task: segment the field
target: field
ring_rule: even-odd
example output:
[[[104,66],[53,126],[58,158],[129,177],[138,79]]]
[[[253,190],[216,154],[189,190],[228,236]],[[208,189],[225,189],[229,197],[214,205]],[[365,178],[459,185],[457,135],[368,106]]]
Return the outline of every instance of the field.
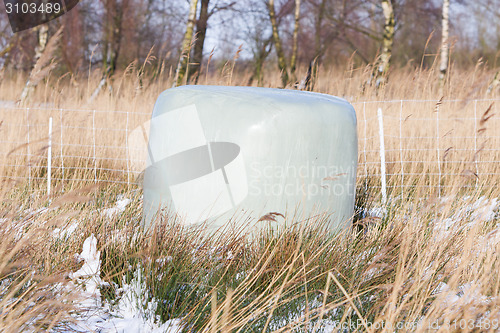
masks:
[[[356,213],[352,229],[332,236],[321,229],[321,220],[287,220],[288,229],[269,223],[257,236],[229,221],[226,229],[208,236],[202,228],[183,227],[170,213],[165,211],[150,234],[141,229],[142,199],[140,184],[140,158],[131,161],[127,138],[132,130],[147,120],[159,93],[173,85],[168,70],[153,79],[132,67],[115,77],[111,89],[104,89],[94,100],[90,98],[99,81],[98,73],[88,78],[48,77],[37,87],[28,105],[16,105],[26,78],[7,74],[0,83],[1,196],[0,223],[0,330],[7,332],[48,330],[56,332],[79,331],[174,332],[180,330],[193,332],[344,331],[498,331],[500,327],[500,166],[499,92],[485,93],[493,73],[479,65],[471,71],[452,68],[443,95],[439,94],[436,69],[394,68],[386,85],[378,89],[365,85],[371,68],[334,68],[320,72],[315,91],[344,97],[355,106],[358,120],[359,156]],[[201,84],[246,85],[250,74],[234,71],[230,63],[204,78]],[[378,109],[382,108],[385,134],[387,200],[382,198]],[[51,177],[51,195],[47,196],[48,121],[53,117]],[[265,87],[279,87],[279,73],[269,72]]]

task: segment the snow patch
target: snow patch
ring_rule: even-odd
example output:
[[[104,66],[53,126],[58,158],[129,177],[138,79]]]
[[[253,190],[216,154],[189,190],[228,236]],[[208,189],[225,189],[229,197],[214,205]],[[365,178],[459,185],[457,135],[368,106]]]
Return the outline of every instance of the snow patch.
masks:
[[[134,274],[134,278],[127,284],[124,276],[123,281],[123,287],[118,289],[119,299],[115,305],[101,299],[100,286],[107,284],[100,279],[100,253],[97,249],[97,239],[93,234],[84,241],[82,252],[76,255],[78,259],[84,261],[83,266],[78,270],[70,275],[74,282],[70,285],[76,297],[74,302],[77,310],[73,315],[76,323],[71,325],[71,329],[76,331],[133,333],[131,332],[160,333],[166,332],[170,333],[181,332],[181,319],[173,319],[161,324],[160,317],[155,315],[157,303],[154,299],[148,302],[148,295],[140,266]]]
[[[131,201],[131,200],[127,198],[124,198],[116,201],[115,207],[105,209],[101,212],[104,214],[110,219],[124,212],[127,206]]]
[[[100,276],[100,251],[97,251],[97,240],[93,234],[84,241],[82,252],[78,255],[76,255],[77,259],[85,261],[83,265],[78,271],[71,273],[69,277],[80,287],[82,299],[79,306],[85,308],[93,308],[100,305],[100,300],[101,296],[99,287],[102,283]]]
[[[484,196],[482,196],[472,203],[466,204],[471,201],[471,196],[465,196],[459,200],[458,207],[450,209],[451,216],[436,220],[436,223],[434,229],[438,235],[443,233],[446,234],[450,231],[460,222],[468,221],[464,226],[470,228],[479,222],[486,222],[493,221],[498,215],[500,205],[499,198],[495,198],[489,199]],[[440,200],[443,205],[455,198],[450,197],[445,197]]]
[[[451,289],[445,282],[441,282],[434,292],[435,294],[439,294],[441,302],[441,306],[454,312],[457,312],[462,309],[470,311],[476,307],[486,306],[494,301],[494,297],[484,295],[480,293],[481,287],[479,283],[472,284],[470,282],[460,286],[455,290]]]
[[[78,227],[78,223],[75,222],[63,228],[55,228],[53,231],[53,236],[61,240],[65,240],[69,238],[77,229]]]
[[[387,209],[384,207],[372,207],[374,208],[370,208],[366,213],[366,216],[374,217],[383,218],[385,217],[387,213]]]

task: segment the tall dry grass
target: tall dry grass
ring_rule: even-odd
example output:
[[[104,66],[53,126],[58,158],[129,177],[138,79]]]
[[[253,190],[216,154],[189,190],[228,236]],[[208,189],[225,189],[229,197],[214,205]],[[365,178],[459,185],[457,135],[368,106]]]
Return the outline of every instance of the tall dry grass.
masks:
[[[500,309],[498,208],[487,211],[492,199],[498,198],[498,132],[496,105],[487,100],[471,108],[469,99],[485,97],[490,72],[481,66],[469,71],[451,70],[444,99],[458,101],[451,103],[439,102],[437,70],[404,68],[393,71],[386,86],[378,90],[363,86],[371,73],[370,68],[322,70],[317,82],[317,91],[346,97],[356,105],[359,125],[360,147],[368,154],[360,156],[360,162],[376,162],[378,123],[371,118],[379,106],[384,106],[391,191],[389,202],[382,217],[366,216],[368,208],[380,205],[376,177],[369,177],[379,172],[377,164],[370,164],[359,177],[356,227],[334,236],[322,230],[320,218],[316,223],[288,218],[285,228],[267,228],[255,237],[228,221],[227,230],[208,235],[202,228],[186,228],[167,212],[160,216],[152,234],[142,233],[140,188],[127,185],[127,175],[116,171],[126,168],[123,149],[94,148],[94,142],[123,147],[124,131],[110,131],[109,128],[130,129],[146,120],[159,93],[171,85],[173,78],[166,69],[154,79],[147,79],[133,64],[124,72],[115,76],[111,90],[105,89],[90,103],[89,98],[101,79],[97,72],[88,79],[49,76],[33,93],[29,114],[14,105],[0,107],[4,161],[2,168],[0,247],[0,329],[4,331],[35,330],[60,330],[71,327],[76,307],[62,287],[70,282],[69,274],[81,265],[75,259],[86,237],[95,233],[101,253],[101,278],[109,284],[101,286],[102,298],[111,305],[121,297],[120,288],[140,269],[143,273],[148,300],[158,301],[156,313],[162,321],[181,317],[186,331],[224,332],[301,331],[383,331],[495,331],[499,328]],[[64,149],[65,162],[65,174],[55,153],[53,177],[68,179],[55,182],[51,198],[46,197],[45,168],[47,133],[45,126],[30,128],[30,145],[26,144],[26,119],[32,124],[44,124],[49,116],[54,118],[53,151],[59,151],[58,141],[63,129]],[[16,76],[0,82],[0,100],[16,100],[24,85],[24,78]],[[203,83],[242,85],[248,81],[248,72],[208,75]],[[104,210],[112,206],[119,195],[134,199],[125,211],[109,218]],[[399,105],[381,103],[393,99],[424,99],[430,102],[412,103],[400,113]],[[274,87],[280,84],[279,72],[267,72],[265,86]],[[71,226],[76,228],[64,238],[54,236],[54,228],[64,229]],[[471,117],[470,110],[476,110],[478,122],[457,122],[451,119]],[[94,183],[96,179],[122,180],[124,184]],[[125,113],[94,112],[87,110],[119,110]],[[436,146],[444,154],[437,160]],[[437,108],[440,129],[435,126]],[[400,127],[406,138],[398,138]],[[401,160],[415,162],[402,166]],[[362,101],[382,101],[363,105]],[[420,150],[410,150],[417,143]],[[25,180],[29,171],[31,182]]]
[[[425,185],[434,188],[441,183],[443,190],[452,189],[459,179],[464,184],[490,183],[496,179],[496,163],[499,159],[500,117],[497,103],[490,99],[498,98],[499,94],[487,94],[488,83],[494,73],[479,65],[471,71],[451,70],[444,96],[438,95],[439,85],[435,68],[414,70],[409,68],[394,69],[387,84],[379,89],[365,85],[371,72],[369,67],[355,69],[351,66],[320,71],[317,81],[317,91],[347,98],[354,105],[357,112],[361,171],[363,176],[380,174],[378,151],[379,147],[377,109],[382,107],[384,114],[385,142],[388,165],[389,181],[394,186],[403,188],[425,180]],[[46,165],[49,117],[53,118],[53,179],[64,179],[64,186],[76,180],[98,179],[133,183],[140,171],[133,161],[127,161],[127,138],[131,131],[148,120],[157,96],[173,83],[171,71],[163,70],[159,76],[147,78],[144,73],[150,64],[132,64],[123,73],[117,74],[111,82],[110,88],[105,88],[92,102],[90,97],[101,79],[99,72],[87,79],[72,78],[68,75],[58,78],[49,76],[33,93],[33,105],[22,107],[10,104],[2,106],[2,144],[0,151],[4,158],[2,175],[21,180],[27,177],[42,180],[47,169],[37,167]],[[232,61],[218,71],[206,76],[203,83],[241,85],[247,83],[249,72],[235,73]],[[0,83],[0,100],[15,101],[24,87],[22,76],[17,76]],[[271,87],[279,85],[280,75],[273,71],[265,75],[268,79],[264,85]]]
[[[321,220],[314,223],[289,219],[286,228],[268,229],[257,236],[246,234],[240,224],[229,224],[226,231],[209,235],[200,228],[186,228],[168,213],[161,217],[152,234],[144,234],[140,225],[141,209],[140,199],[129,192],[134,201],[124,212],[110,219],[103,212],[123,190],[104,186],[65,193],[45,211],[24,210],[18,205],[34,198],[21,193],[12,198],[12,213],[2,220],[4,244],[2,250],[2,316],[0,322],[4,330],[70,327],[75,310],[59,286],[68,282],[69,273],[80,266],[73,255],[80,252],[85,237],[95,233],[101,253],[101,278],[109,284],[101,287],[102,297],[111,304],[121,298],[120,289],[139,270],[143,271],[146,300],[159,302],[155,313],[163,320],[182,318],[187,331],[315,331],[332,331],[347,326],[352,331],[379,331],[382,324],[390,331],[404,324],[404,331],[428,331],[440,326],[443,331],[462,331],[463,325],[474,325],[474,331],[488,331],[499,318],[498,278],[500,237],[498,233],[498,212],[492,217],[472,210],[457,216],[457,212],[478,202],[479,194],[466,198],[459,196],[443,201],[422,189],[390,205],[384,218],[369,217],[357,222],[364,227],[331,236],[321,228]],[[66,228],[75,223],[77,228],[64,239],[54,236],[54,227]],[[487,198],[500,196],[497,189],[483,189]]]

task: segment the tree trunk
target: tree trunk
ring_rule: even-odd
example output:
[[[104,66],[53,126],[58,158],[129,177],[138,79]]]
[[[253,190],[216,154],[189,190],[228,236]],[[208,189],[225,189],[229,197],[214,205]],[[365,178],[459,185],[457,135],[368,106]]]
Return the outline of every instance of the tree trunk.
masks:
[[[48,23],[38,26],[36,29],[38,33],[38,44],[35,50],[35,55],[31,72],[21,94],[20,100],[21,104],[25,104],[31,95],[36,85],[31,81],[38,70],[42,69],[37,67],[37,64],[42,56],[46,48],[48,40]]]
[[[48,40],[48,26],[47,24],[43,24],[39,26],[38,33],[38,45],[35,49],[35,58],[34,65],[40,59],[42,55],[46,48]]]
[[[384,17],[384,27],[383,40],[382,51],[376,66],[374,75],[376,79],[376,83],[377,87],[385,81],[387,74],[389,70],[392,53],[392,49],[394,40],[395,26],[395,22],[393,6],[393,0],[382,0],[381,4],[382,6]]]
[[[147,39],[149,32],[147,28],[148,28],[148,23],[150,22],[155,11],[152,8],[154,0],[147,0],[146,3],[146,7],[144,12],[144,16],[145,17],[141,18],[141,21],[144,26],[143,28],[139,30],[139,32],[138,36],[139,36],[136,46],[136,58],[140,60],[144,45],[145,39]]]
[[[442,17],[442,40],[441,44],[440,65],[439,83],[440,89],[440,93],[442,96],[445,83],[448,68],[449,50],[449,8],[450,4],[449,0],[443,0]]]
[[[104,87],[108,84],[108,80],[114,75],[116,69],[121,47],[123,24],[123,18],[125,9],[128,7],[128,0],[123,0],[120,5],[116,0],[106,0],[106,19],[103,54],[103,72],[102,77],[98,85],[90,97],[89,102],[92,102],[98,95],[102,89]],[[109,84],[108,87],[111,91],[112,87]]]
[[[5,68],[7,67],[9,58],[8,56],[11,51],[14,47],[15,43],[14,38],[15,34],[10,40],[8,45],[2,50],[0,50],[0,59],[5,57],[7,55],[6,60],[5,58],[2,64],[0,64],[0,81],[2,81],[4,76]]]
[[[9,43],[4,49],[0,50],[0,58],[2,58],[10,52],[13,48],[15,43],[14,42],[14,38],[11,38],[10,42],[9,40]]]
[[[276,17],[275,11],[274,0],[269,0],[268,5],[269,16],[271,21],[273,38],[278,59],[278,66],[281,72],[282,87],[284,88],[288,84],[289,80],[285,55],[284,54],[281,41],[279,35]]]
[[[293,34],[292,47],[292,51],[290,63],[290,73],[292,81],[296,82],[297,81],[295,73],[296,67],[298,48],[298,39],[300,24],[299,20],[300,18],[300,7],[301,1],[299,0],[295,0],[295,21]]]
[[[195,41],[192,59],[192,64],[190,67],[187,82],[193,81],[196,85],[197,84],[201,69],[201,64],[203,60],[203,56],[204,44],[206,36],[207,26],[207,22],[209,17],[208,10],[210,0],[201,0],[201,4],[200,13],[197,21],[196,22],[196,32]]]
[[[254,65],[253,73],[248,82],[247,85],[251,85],[255,79],[259,87],[263,85],[263,75],[262,70],[265,60],[271,52],[272,44],[272,37],[263,42],[262,48],[254,55],[255,62]]]
[[[104,54],[105,60],[103,64],[104,70],[108,78],[112,76],[116,69],[121,47],[124,11],[128,5],[128,0],[124,0],[120,5],[116,0],[108,0],[107,17],[108,24],[107,27],[107,36],[105,49],[106,53]]]
[[[305,78],[299,89],[302,90],[313,91],[314,89],[316,79],[318,70],[321,60],[323,49],[321,39],[322,24],[323,22],[326,4],[326,0],[322,0],[319,5],[315,23],[315,49],[314,58],[310,62],[308,70]]]
[[[196,19],[196,15],[198,0],[190,0],[190,9],[187,23],[180,56],[177,68],[174,82],[173,87],[178,86],[182,84],[185,75],[187,70],[188,64],[188,60],[189,52],[193,35],[194,26]]]

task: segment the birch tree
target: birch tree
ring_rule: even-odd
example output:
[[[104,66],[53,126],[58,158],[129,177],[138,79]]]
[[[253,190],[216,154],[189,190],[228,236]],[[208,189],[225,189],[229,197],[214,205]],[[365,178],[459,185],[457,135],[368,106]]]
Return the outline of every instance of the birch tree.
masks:
[[[103,74],[99,84],[90,97],[89,102],[92,102],[98,95],[107,82],[115,73],[122,45],[124,13],[128,8],[129,4],[129,0],[123,0],[120,4],[118,0],[102,0],[105,8],[105,22],[103,34],[104,43],[102,55],[103,59],[102,70]],[[107,86],[111,91],[111,84]]]
[[[36,62],[40,59],[46,48],[49,36],[49,33],[48,24],[43,24],[38,27],[38,45],[35,49],[35,59],[34,63],[36,64]]]
[[[191,60],[189,63],[187,82],[197,84],[201,69],[201,65],[203,61],[203,54],[209,19],[214,15],[231,9],[236,5],[236,1],[221,1],[201,0],[200,11],[197,19],[196,20],[196,31],[195,38]],[[211,6],[211,10],[209,10],[209,5]]]
[[[24,87],[20,98],[21,104],[24,104],[28,99],[36,86],[36,82],[32,79],[41,71],[40,60],[46,49],[49,37],[49,33],[48,22],[35,28],[37,32],[38,38],[38,44],[35,49],[35,55],[33,63],[33,67],[31,71],[30,75]],[[49,55],[47,58],[51,56]]]
[[[314,26],[314,54],[312,60],[310,61],[306,76],[299,86],[299,90],[306,90],[310,91],[314,90],[315,82],[317,75],[318,69],[321,62],[322,55],[324,52],[325,48],[321,38],[321,34],[323,27],[323,22],[325,14],[326,4],[326,0],[321,0],[318,5],[315,17]]]
[[[186,26],[186,30],[184,36],[181,50],[173,87],[181,85],[187,72],[189,54],[196,18],[198,0],[190,0],[190,6],[188,20]]]
[[[298,42],[300,22],[300,10],[301,0],[295,0],[294,26],[293,36],[292,41],[292,51],[290,63],[290,72],[292,81],[297,81],[295,73],[296,69],[297,58],[298,50]]]
[[[252,74],[247,83],[250,87],[256,81],[258,86],[263,86],[264,73],[263,69],[265,63],[273,48],[273,34],[269,32],[267,24],[261,24],[264,22],[268,22],[269,18],[267,5],[267,1],[250,1],[245,7],[239,10],[248,18],[243,21],[243,29],[238,34],[239,38],[247,40],[248,47],[253,55],[251,64],[252,66]]]
[[[268,0],[268,8],[269,16],[272,28],[272,34],[276,52],[278,59],[278,66],[281,73],[281,79],[283,89],[288,84],[289,78],[286,60],[283,48],[278,29],[278,25],[276,17],[275,7],[274,0]]]
[[[2,58],[6,55],[13,49],[14,45],[14,38],[12,37],[6,45],[1,49],[0,50],[0,58]]]
[[[1,52],[8,48],[8,47],[11,43],[13,35],[16,35],[10,32],[11,29],[7,21],[3,19],[0,19],[0,54],[2,54]],[[8,51],[4,53],[4,54],[8,53]],[[0,58],[2,57],[1,55]]]
[[[440,58],[440,70],[439,79],[440,93],[442,96],[446,77],[448,69],[449,49],[449,12],[450,0],[443,0],[442,13],[442,36]]]
[[[124,11],[127,9],[129,0],[123,0],[120,5],[117,0],[106,0],[106,19],[105,44],[105,49],[103,53],[103,72],[110,78],[116,70],[118,59],[120,54],[122,37],[123,37],[123,25]]]
[[[392,50],[394,41],[395,27],[395,21],[393,3],[394,5],[394,0],[382,0],[381,3],[382,8],[384,17],[384,26],[383,33],[382,50],[379,58],[377,62],[374,71],[374,75],[376,82],[377,87],[384,83],[390,66],[390,62],[392,55]]]
[[[188,82],[193,78],[195,83],[197,83],[200,72],[202,60],[203,60],[203,52],[206,35],[208,19],[209,19],[209,13],[208,9],[210,0],[201,0],[200,13],[196,22],[196,38],[194,46],[192,61],[192,65],[189,71]]]

